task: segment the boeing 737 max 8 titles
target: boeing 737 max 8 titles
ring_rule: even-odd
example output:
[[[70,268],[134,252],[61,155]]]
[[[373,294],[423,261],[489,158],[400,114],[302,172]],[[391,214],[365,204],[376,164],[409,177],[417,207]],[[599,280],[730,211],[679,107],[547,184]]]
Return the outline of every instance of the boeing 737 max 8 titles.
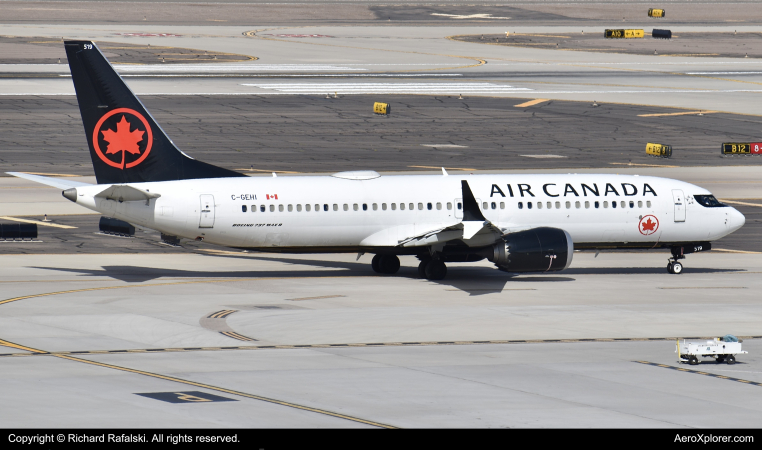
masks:
[[[746,218],[737,210],[717,201],[708,190],[678,180],[640,176],[573,174],[523,174],[447,175],[416,175],[382,176],[372,171],[341,172],[328,176],[250,177],[195,160],[178,149],[120,77],[93,42],[87,41],[66,41],[65,46],[98,185],[20,173],[11,174],[63,189],[64,197],[94,211],[173,236],[195,239],[235,248],[274,252],[351,252],[375,254],[371,263],[375,272],[393,274],[399,269],[399,255],[417,255],[420,276],[434,280],[446,277],[446,263],[488,260],[506,272],[542,272],[563,270],[571,265],[574,248],[671,248],[667,271],[680,274],[685,254],[711,249],[711,242],[742,228]]]

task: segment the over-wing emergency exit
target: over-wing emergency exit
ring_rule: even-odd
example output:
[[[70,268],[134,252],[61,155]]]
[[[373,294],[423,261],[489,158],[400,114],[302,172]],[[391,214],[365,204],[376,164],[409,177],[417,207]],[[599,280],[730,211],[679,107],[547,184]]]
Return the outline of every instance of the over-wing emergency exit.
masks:
[[[419,275],[435,281],[446,277],[448,262],[492,261],[498,269],[512,273],[560,271],[570,266],[574,249],[635,248],[671,248],[667,268],[670,273],[681,273],[684,255],[711,249],[711,242],[742,228],[746,220],[739,211],[716,200],[709,191],[694,185],[666,178],[592,174],[527,174],[447,175],[414,175],[382,176],[373,171],[342,172],[327,176],[251,177],[195,160],[178,149],[120,77],[93,42],[68,40],[65,45],[96,177],[96,185],[20,173],[11,174],[62,189],[64,197],[94,211],[173,236],[201,240],[230,247],[271,252],[373,253],[372,266],[377,273],[394,274],[400,267],[399,255],[414,255],[420,260]]]

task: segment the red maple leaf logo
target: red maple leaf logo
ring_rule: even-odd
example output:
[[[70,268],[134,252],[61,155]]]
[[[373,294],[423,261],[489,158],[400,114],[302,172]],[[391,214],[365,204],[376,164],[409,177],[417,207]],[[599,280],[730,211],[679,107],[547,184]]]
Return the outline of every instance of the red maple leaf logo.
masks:
[[[647,221],[642,223],[643,231],[654,231],[654,229],[656,225],[657,224],[650,219],[649,217]]]
[[[138,143],[143,140],[144,131],[136,130],[130,131],[130,124],[123,114],[121,121],[116,124],[116,131],[108,130],[101,131],[104,140],[109,143],[106,154],[114,154],[122,151],[122,161],[121,165],[124,169],[125,157],[125,151],[134,154],[140,154]]]

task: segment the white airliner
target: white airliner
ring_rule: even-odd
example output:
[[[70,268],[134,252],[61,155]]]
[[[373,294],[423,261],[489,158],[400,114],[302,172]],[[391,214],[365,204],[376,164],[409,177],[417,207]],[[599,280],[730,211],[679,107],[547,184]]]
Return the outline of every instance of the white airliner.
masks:
[[[271,252],[316,253],[373,253],[372,267],[377,273],[396,274],[400,264],[398,255],[417,255],[420,276],[434,281],[446,277],[446,262],[492,261],[499,270],[518,273],[558,271],[570,267],[574,249],[637,248],[671,248],[667,269],[671,273],[682,273],[681,259],[687,254],[711,249],[711,242],[742,228],[746,218],[735,209],[717,201],[708,190],[680,181],[655,177],[587,174],[469,175],[416,175],[382,176],[372,171],[342,172],[327,176],[250,177],[192,159],[176,147],[118,75],[93,42],[68,40],[65,45],[98,184],[94,185],[21,173],[13,175],[63,189],[64,197],[101,214],[159,231],[166,235],[199,240],[230,247]]]

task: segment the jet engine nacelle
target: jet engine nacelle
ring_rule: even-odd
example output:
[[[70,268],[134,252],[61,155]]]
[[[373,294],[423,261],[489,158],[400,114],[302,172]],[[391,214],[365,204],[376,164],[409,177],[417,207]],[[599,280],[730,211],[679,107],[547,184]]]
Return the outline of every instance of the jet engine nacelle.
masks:
[[[487,257],[502,270],[513,272],[540,272],[564,270],[570,266],[573,256],[573,244],[572,239],[568,233],[562,229],[546,227],[541,227],[503,235],[503,241],[494,245],[492,257]]]

